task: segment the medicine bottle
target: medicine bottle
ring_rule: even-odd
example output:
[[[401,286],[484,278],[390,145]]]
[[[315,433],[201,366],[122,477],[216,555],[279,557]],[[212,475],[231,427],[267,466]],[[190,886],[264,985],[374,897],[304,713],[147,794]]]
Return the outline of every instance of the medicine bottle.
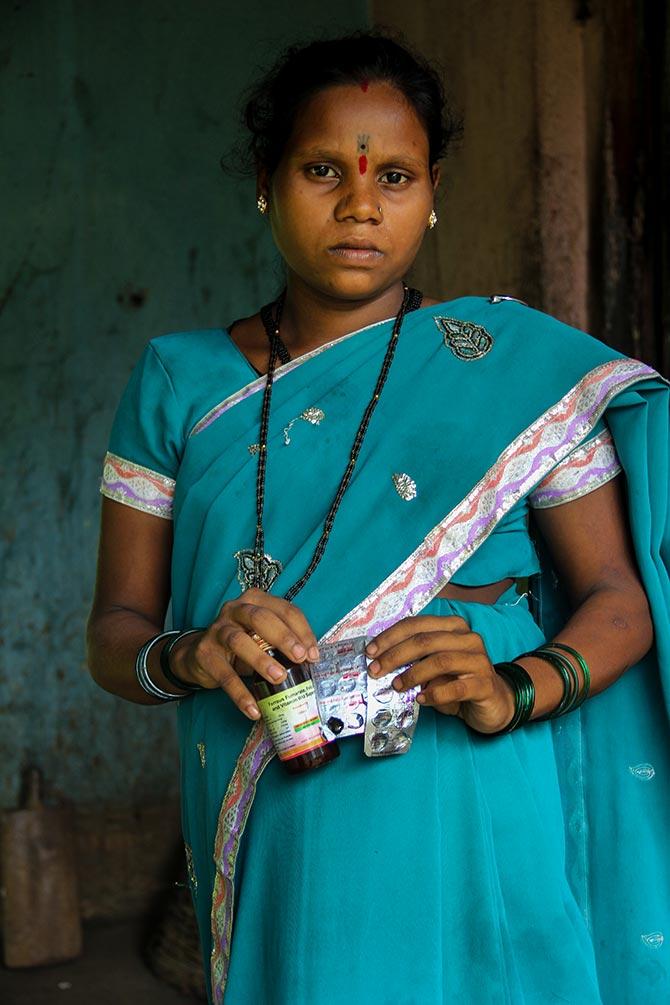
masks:
[[[269,682],[258,674],[254,674],[251,683],[251,688],[279,757],[286,769],[292,774],[298,774],[315,769],[330,762],[339,756],[339,749],[335,741],[329,741],[325,738],[318,709],[314,687],[307,663],[296,663],[265,643],[258,645],[286,669],[287,677],[279,684]]]

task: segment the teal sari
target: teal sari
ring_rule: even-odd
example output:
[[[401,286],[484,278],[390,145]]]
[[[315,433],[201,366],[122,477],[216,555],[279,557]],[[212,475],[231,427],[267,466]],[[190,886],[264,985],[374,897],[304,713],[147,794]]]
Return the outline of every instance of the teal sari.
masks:
[[[624,470],[635,551],[655,621],[655,647],[642,662],[572,715],[492,739],[477,735],[458,719],[422,709],[412,749],[400,758],[365,759],[359,737],[341,741],[339,760],[307,777],[293,778],[277,762],[262,724],[251,726],[222,692],[202,692],[179,702],[184,837],[212,1002],[308,1005],[338,996],[358,1005],[412,1005],[570,1002],[643,1005],[670,999],[670,970],[663,932],[670,932],[670,787],[670,645],[668,384],[650,368],[539,312],[515,303],[467,297],[414,312],[404,322],[395,359],[321,563],[296,600],[322,641],[378,632],[402,618],[419,614],[460,615],[481,635],[494,662],[513,658],[555,633],[568,616],[559,582],[529,533],[529,497],[565,461],[607,427]],[[254,545],[258,426],[264,384],[222,329],[164,336],[151,342],[126,389],[112,433],[102,492],[174,522],[172,618],[176,627],[208,624],[226,600],[240,595],[235,552]],[[313,553],[387,345],[391,320],[353,333],[277,369],[269,431],[265,527],[267,549],[284,567],[271,592],[280,595],[302,575]],[[447,582],[476,586],[506,578],[532,577],[533,606],[512,587],[493,606],[438,598]],[[413,499],[397,492],[393,477],[404,473],[417,485]]]

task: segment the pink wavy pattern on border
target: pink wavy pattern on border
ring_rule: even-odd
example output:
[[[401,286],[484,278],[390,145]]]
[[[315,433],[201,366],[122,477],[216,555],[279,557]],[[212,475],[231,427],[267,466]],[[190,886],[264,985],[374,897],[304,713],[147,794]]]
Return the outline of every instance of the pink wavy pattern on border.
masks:
[[[529,496],[529,505],[534,508],[544,508],[577,498],[588,493],[617,475],[622,470],[610,432],[605,432],[582,446],[576,449],[547,476]]]
[[[215,1005],[222,1005],[229,967],[234,905],[234,879],[236,859],[240,841],[245,828],[258,780],[267,765],[275,755],[272,743],[261,721],[254,725],[239,756],[223,800],[217,827],[214,854],[216,873],[212,900],[211,919],[212,944],[211,959],[211,982],[212,994]]]
[[[604,364],[589,373],[569,393],[518,436],[462,502],[428,534],[421,546],[372,593],[319,640],[332,641],[365,632],[374,634],[416,609],[416,598],[421,597],[423,607],[489,533],[506,512],[592,429],[612,397],[638,381],[658,376],[653,369],[635,360],[619,360]],[[234,877],[237,852],[261,774],[275,753],[261,722],[253,726],[237,762],[222,804],[215,843],[216,874],[211,919],[213,945],[211,959],[211,985],[215,1005],[222,1005],[229,966],[234,906]],[[465,528],[465,534],[459,546],[449,547],[457,528]],[[558,434],[552,444],[541,445],[549,429]],[[383,619],[378,614],[384,604],[386,612]]]
[[[104,496],[132,507],[171,520],[175,480],[107,451],[104,461],[100,491]]]

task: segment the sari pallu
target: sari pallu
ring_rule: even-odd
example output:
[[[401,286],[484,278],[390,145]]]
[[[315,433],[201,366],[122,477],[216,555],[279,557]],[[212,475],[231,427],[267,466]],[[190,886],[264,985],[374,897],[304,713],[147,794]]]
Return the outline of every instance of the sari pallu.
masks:
[[[663,933],[667,926],[668,740],[663,678],[668,666],[668,387],[652,370],[547,317],[520,305],[466,298],[419,311],[405,320],[392,370],[321,564],[296,600],[322,639],[379,631],[399,618],[420,613],[460,613],[480,632],[494,661],[513,657],[544,638],[524,603],[509,595],[490,608],[436,599],[443,585],[479,560],[483,583],[538,571],[520,535],[496,536],[496,529],[560,460],[589,435],[605,410],[626,475],[636,552],[654,615],[657,647],[643,664],[571,716],[491,740],[474,735],[459,721],[422,709],[414,746],[406,757],[367,762],[354,741],[344,741],[336,764],[305,779],[285,779],[259,726],[251,730],[223,694],[197,695],[180,703],[185,838],[190,849],[194,895],[207,957],[211,911],[212,999],[285,1003],[316,1001],[340,978],[349,1000],[383,1002],[541,1002],[652,1002],[670,994]],[[391,323],[373,326],[280,369],[273,395],[267,483],[266,548],[285,567],[272,592],[283,593],[307,567],[390,335]],[[234,552],[253,543],[256,459],[246,448],[256,442],[262,385],[231,343],[222,343],[231,393],[189,419],[174,491],[173,609],[176,626],[206,623],[226,599],[239,595]],[[467,360],[455,354],[436,316],[481,325],[492,338],[490,352]],[[189,399],[180,381],[180,359],[198,349],[193,335],[154,342],[179,399]],[[542,566],[544,632],[561,622],[560,598],[546,560]],[[416,499],[404,499],[395,491],[392,475],[407,474],[417,483]],[[317,407],[324,415],[318,426],[298,416]],[[300,867],[282,852],[295,848]],[[288,945],[303,947],[296,963]]]

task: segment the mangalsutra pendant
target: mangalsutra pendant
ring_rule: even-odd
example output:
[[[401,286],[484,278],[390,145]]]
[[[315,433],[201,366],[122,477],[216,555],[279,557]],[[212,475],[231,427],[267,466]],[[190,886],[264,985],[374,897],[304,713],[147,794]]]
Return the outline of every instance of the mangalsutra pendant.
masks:
[[[283,567],[280,561],[274,559],[268,554],[259,555],[252,549],[244,549],[233,554],[238,563],[237,578],[244,590],[256,587],[267,593],[282,571]]]

